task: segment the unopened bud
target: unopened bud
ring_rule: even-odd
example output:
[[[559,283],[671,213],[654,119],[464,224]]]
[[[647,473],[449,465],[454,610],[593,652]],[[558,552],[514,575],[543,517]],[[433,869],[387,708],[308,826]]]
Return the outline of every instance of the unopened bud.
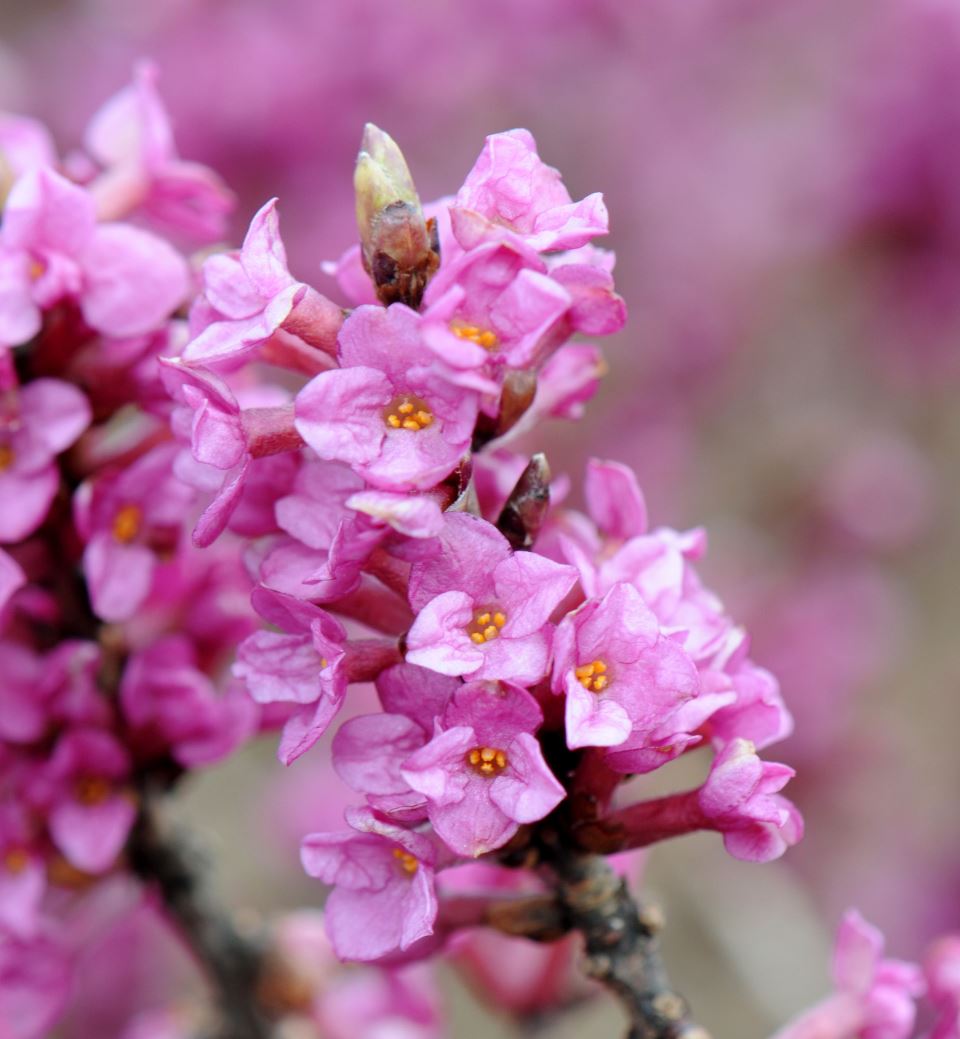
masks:
[[[427,282],[439,264],[434,221],[425,221],[420,201],[404,157],[392,138],[373,124],[366,124],[354,176],[357,215],[363,265],[372,279],[379,299],[384,303],[402,302],[414,308],[419,307]]]
[[[497,527],[506,537],[514,549],[529,549],[534,544],[549,506],[549,485],[551,474],[545,455],[539,452],[533,456],[514,487],[497,521]]]

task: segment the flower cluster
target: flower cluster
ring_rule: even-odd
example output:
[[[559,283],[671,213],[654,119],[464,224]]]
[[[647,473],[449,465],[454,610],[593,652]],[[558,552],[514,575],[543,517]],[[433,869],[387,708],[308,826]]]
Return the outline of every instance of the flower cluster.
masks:
[[[793,771],[760,760],[756,752],[788,734],[791,723],[772,676],[749,661],[747,639],[697,577],[695,562],[704,551],[703,533],[648,529],[643,497],[629,469],[595,460],[586,475],[587,514],[550,508],[550,476],[544,459],[511,452],[512,439],[541,417],[570,414],[597,385],[598,354],[570,336],[616,332],[626,316],[612,283],[613,256],[592,243],[608,226],[599,194],[575,203],[526,130],[492,135],[456,195],[422,207],[402,156],[390,137],[368,126],[356,174],[361,243],[328,267],[353,305],[331,340],[332,317],[316,291],[288,274],[274,201],[256,213],[240,253],[206,260],[201,294],[190,312],[191,339],[164,367],[185,452],[176,470],[215,492],[193,534],[204,545],[226,529],[249,539],[254,609],[269,626],[240,644],[233,673],[281,726],[279,758],[289,765],[320,739],[340,712],[350,685],[374,681],[382,710],[349,718],[331,744],[334,767],[364,802],[347,811],[347,831],[310,834],[302,844],[303,867],[333,888],[326,907],[327,926],[338,956],[365,960],[435,951],[448,930],[434,878],[476,858],[535,841],[536,823],[554,816],[588,845],[617,832],[616,851],[699,829],[717,830],[732,854],[755,862],[775,858],[802,835],[801,816],[779,792]],[[698,745],[715,750],[710,775],[696,791],[615,808],[610,803],[624,776],[650,773]],[[594,795],[595,815],[582,820],[571,807],[585,790]],[[290,373],[313,375],[297,390]]]
[[[191,298],[194,274],[186,250],[220,238],[233,198],[212,171],[178,158],[150,67],[142,67],[132,84],[107,103],[88,126],[82,149],[60,158],[44,126],[26,118],[5,117],[0,124],[0,562],[0,1004],[5,1036],[46,1036],[70,990],[72,966],[82,950],[69,924],[99,887],[122,871],[125,850],[147,787],[166,787],[180,773],[223,758],[257,728],[257,710],[223,668],[237,642],[253,629],[245,604],[246,576],[235,554],[196,552],[184,523],[197,495],[173,470],[178,450],[169,433],[169,405],[158,361],[188,337],[182,311]]]

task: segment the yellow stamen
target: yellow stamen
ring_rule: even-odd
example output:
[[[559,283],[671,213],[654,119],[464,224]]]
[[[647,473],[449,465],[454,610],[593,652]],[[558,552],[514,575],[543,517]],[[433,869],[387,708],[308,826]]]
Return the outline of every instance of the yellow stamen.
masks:
[[[28,275],[32,281],[37,281],[46,272],[47,268],[46,263],[38,259],[31,260],[28,270]]]
[[[116,540],[123,544],[129,544],[136,538],[140,530],[142,518],[142,511],[140,507],[134,504],[128,504],[121,507],[114,518],[112,530]]]
[[[451,331],[459,338],[471,341],[489,351],[495,350],[499,342],[497,335],[491,331],[483,329],[475,325],[457,321],[451,324]]]
[[[610,679],[607,673],[607,665],[603,660],[597,659],[589,663],[574,668],[575,676],[586,690],[599,694],[609,685]]]
[[[7,444],[0,444],[0,472],[4,471],[12,466],[15,457],[12,448]]]
[[[405,873],[413,875],[417,870],[419,865],[418,859],[413,855],[400,847],[393,848],[393,855],[397,860],[400,867]]]
[[[107,780],[102,777],[94,776],[85,776],[78,779],[74,786],[74,797],[81,804],[89,807],[101,804],[110,796],[111,786]]]
[[[391,429],[402,429],[416,432],[432,424],[434,417],[427,404],[415,395],[405,394],[399,396],[389,403],[383,413],[385,422]]]
[[[504,751],[498,748],[486,747],[475,747],[466,754],[466,762],[479,774],[486,777],[496,776],[506,768],[508,760]]]
[[[27,851],[20,847],[9,848],[3,857],[3,864],[8,873],[14,874],[18,874],[24,871],[29,865],[30,861],[30,857]]]
[[[500,634],[500,629],[506,624],[507,616],[503,611],[493,607],[485,607],[475,613],[473,620],[467,627],[467,632],[472,641],[479,645],[497,638]]]

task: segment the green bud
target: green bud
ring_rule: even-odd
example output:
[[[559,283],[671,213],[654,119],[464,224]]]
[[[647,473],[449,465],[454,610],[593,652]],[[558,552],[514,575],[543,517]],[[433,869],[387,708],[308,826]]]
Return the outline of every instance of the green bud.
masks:
[[[425,222],[420,201],[406,162],[399,148],[390,136],[372,124],[366,124],[354,176],[357,218],[364,267],[372,279],[379,299],[384,303],[402,302],[416,309],[420,304],[427,282],[440,263],[434,221]]]

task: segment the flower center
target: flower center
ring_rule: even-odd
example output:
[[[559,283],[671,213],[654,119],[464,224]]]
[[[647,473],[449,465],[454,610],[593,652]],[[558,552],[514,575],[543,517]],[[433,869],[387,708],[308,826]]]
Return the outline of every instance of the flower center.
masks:
[[[434,421],[434,417],[425,401],[417,396],[409,394],[403,394],[394,398],[387,406],[384,411],[384,420],[387,426],[394,429],[404,429],[416,432],[431,425]]]
[[[410,875],[415,874],[419,866],[418,859],[413,855],[401,847],[395,847],[393,850],[393,855],[402,871]]]
[[[12,466],[15,456],[12,448],[9,444],[0,443],[0,474]]]
[[[111,792],[111,787],[108,781],[102,777],[96,776],[85,776],[78,778],[74,786],[74,796],[79,803],[85,806],[96,806],[106,801]]]
[[[472,641],[479,645],[497,638],[507,619],[506,614],[500,610],[493,607],[489,607],[476,612],[473,620],[467,627],[467,632]]]
[[[467,763],[480,775],[490,777],[498,774],[506,768],[508,761],[506,754],[502,749],[488,747],[475,747],[466,754]]]
[[[28,853],[24,848],[15,846],[8,849],[3,857],[3,864],[8,873],[16,875],[23,872],[28,866],[30,862],[30,858]]]
[[[121,507],[116,514],[113,522],[112,531],[116,540],[123,544],[129,544],[135,539],[140,530],[142,518],[142,511],[140,507],[134,504],[128,504]]]
[[[32,281],[37,281],[44,275],[47,269],[47,263],[39,258],[35,258],[29,263],[28,274]]]
[[[599,658],[589,663],[575,668],[575,675],[586,690],[599,694],[608,687],[609,681],[606,663]]]
[[[451,331],[459,338],[468,340],[489,351],[495,350],[499,342],[498,337],[492,331],[483,329],[478,326],[459,321],[453,321],[450,326]]]

